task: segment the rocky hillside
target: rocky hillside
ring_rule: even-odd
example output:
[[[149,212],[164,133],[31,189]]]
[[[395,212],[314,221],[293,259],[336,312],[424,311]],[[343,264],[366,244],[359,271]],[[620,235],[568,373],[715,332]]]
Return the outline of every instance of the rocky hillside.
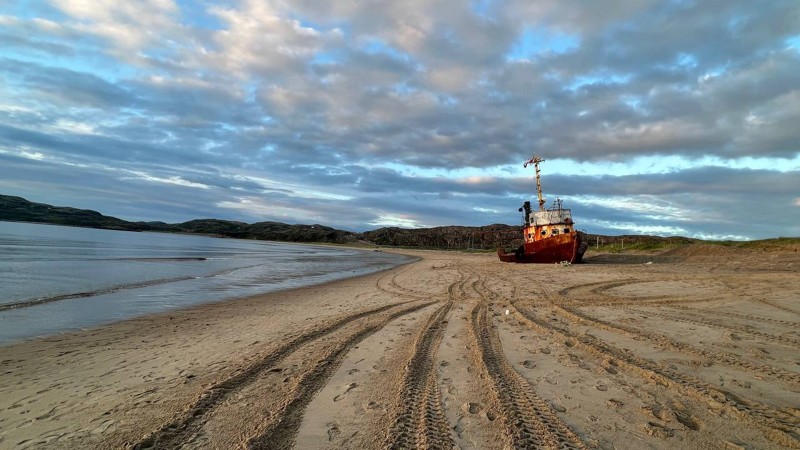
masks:
[[[363,240],[379,245],[390,246],[413,247],[436,249],[495,249],[499,247],[518,247],[521,234],[521,227],[498,224],[480,227],[449,226],[419,229],[405,229],[394,227],[381,228],[376,230],[364,232],[361,236]]]
[[[311,225],[293,225],[276,222],[261,222],[250,224],[242,222],[213,219],[201,219],[175,224],[160,222],[131,222],[92,211],[31,202],[19,197],[0,195],[0,220],[30,222],[131,231],[147,231],[193,233],[223,237],[294,242],[352,244],[359,243],[387,246],[461,250],[493,250],[500,247],[512,249],[521,245],[521,227],[498,224],[479,227],[452,226],[418,229],[387,227],[361,233],[354,233],[317,224]],[[633,235],[607,236],[589,234],[590,249],[613,251],[632,249],[647,250],[684,245],[698,240],[680,237],[662,237]]]
[[[31,202],[20,197],[0,195],[0,221],[17,221],[130,231],[147,231],[193,233],[224,237],[295,242],[336,243],[349,243],[357,240],[357,234],[320,225],[293,225],[275,222],[262,222],[251,224],[240,222],[212,219],[201,219],[175,224],[169,224],[162,222],[131,222],[102,214],[96,211],[54,206]]]
[[[74,226],[122,230],[140,231],[135,224],[113,217],[105,216],[98,212],[91,210],[85,210],[66,207],[57,207],[45,204],[31,202],[20,197],[0,195],[0,220],[32,222]]]

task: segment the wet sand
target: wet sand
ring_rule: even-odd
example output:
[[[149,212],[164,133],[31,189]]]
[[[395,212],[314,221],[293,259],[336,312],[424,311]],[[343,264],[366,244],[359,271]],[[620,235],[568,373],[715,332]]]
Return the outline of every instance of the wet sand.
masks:
[[[757,449],[800,448],[800,254],[796,248],[768,252],[697,245],[656,255],[587,255],[587,265],[504,265],[494,255],[447,252],[403,251],[420,257],[420,261],[385,272],[313,287],[241,299],[0,347],[0,448],[448,448]]]

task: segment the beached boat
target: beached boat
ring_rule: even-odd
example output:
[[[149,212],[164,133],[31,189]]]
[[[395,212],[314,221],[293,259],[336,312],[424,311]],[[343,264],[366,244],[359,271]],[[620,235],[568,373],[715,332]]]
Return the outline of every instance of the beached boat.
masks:
[[[539,211],[532,211],[530,202],[526,201],[519,210],[523,215],[523,235],[524,243],[511,253],[502,248],[498,248],[498,255],[501,261],[520,263],[580,263],[588,245],[585,233],[576,230],[570,209],[563,208],[562,201],[557,198],[549,208],[545,208],[546,201],[542,195],[539,164],[543,159],[535,155],[530,160],[524,163],[524,168],[532,164],[535,168],[535,173],[539,207]]]

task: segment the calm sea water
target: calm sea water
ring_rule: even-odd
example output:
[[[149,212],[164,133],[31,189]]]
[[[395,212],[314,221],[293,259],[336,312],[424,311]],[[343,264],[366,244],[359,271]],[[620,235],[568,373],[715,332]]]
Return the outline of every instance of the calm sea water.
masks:
[[[311,285],[386,269],[410,261],[407,257],[379,252],[327,247],[156,233],[140,233],[21,223],[0,222],[0,344],[103,324],[134,317],[198,304]]]

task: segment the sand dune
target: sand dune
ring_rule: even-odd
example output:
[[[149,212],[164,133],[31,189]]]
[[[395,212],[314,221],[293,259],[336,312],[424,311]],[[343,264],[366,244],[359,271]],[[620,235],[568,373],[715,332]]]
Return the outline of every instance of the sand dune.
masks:
[[[800,253],[789,251],[708,250],[679,250],[662,255],[599,255],[577,266],[503,264],[492,255],[410,251],[421,260],[390,271],[315,287],[238,300],[0,347],[0,448],[464,448],[741,449],[800,448]]]

